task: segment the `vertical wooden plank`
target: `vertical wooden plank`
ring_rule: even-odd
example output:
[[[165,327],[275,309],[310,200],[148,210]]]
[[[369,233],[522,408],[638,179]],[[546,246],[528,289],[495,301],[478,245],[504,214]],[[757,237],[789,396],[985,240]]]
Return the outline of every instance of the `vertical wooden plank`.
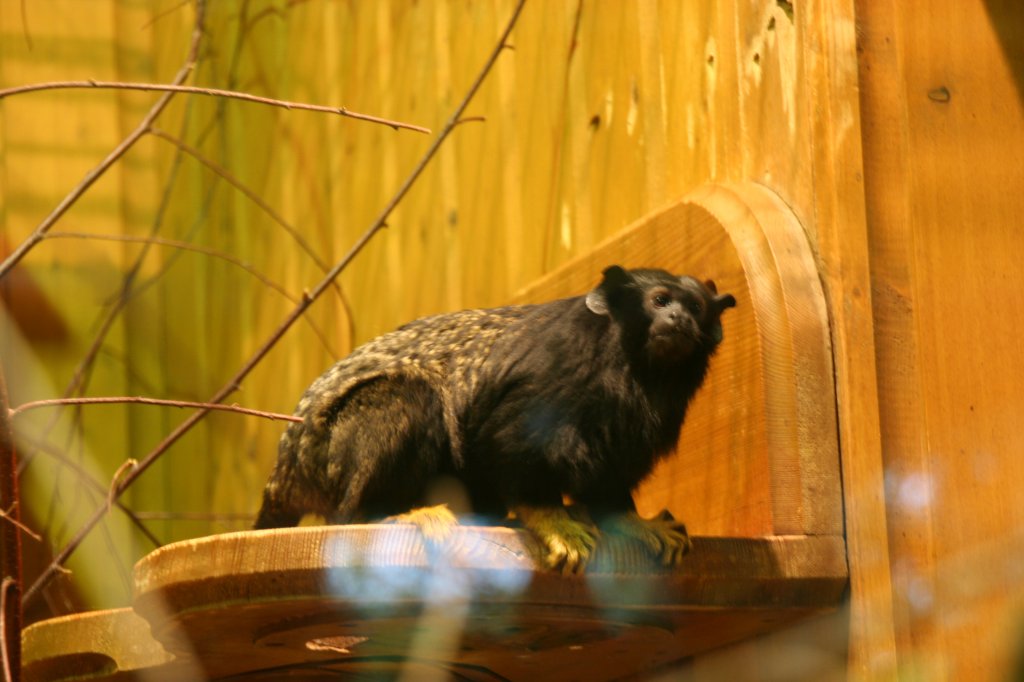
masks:
[[[1016,337],[1024,321],[1024,281],[1017,261],[1024,245],[1018,225],[1024,202],[1017,188],[1024,182],[1019,160],[1024,152],[1024,105],[1021,101],[1021,65],[1024,61],[1024,10],[1018,4],[994,2],[985,6],[938,2],[925,11],[898,3],[859,3],[865,51],[861,65],[870,226],[878,360],[896,622],[902,675],[941,679],[1010,679],[1019,649],[1019,614],[1024,598],[1017,575],[1024,513],[1018,500],[1024,469],[1015,455],[1019,429],[1010,407],[1024,400],[1018,379],[1023,370]],[[974,324],[976,304],[996,294],[997,306],[983,324]]]
[[[885,452],[901,451],[924,454],[923,429],[912,426],[920,423],[921,392],[915,377],[919,370],[919,359],[915,335],[907,325],[913,321],[906,313],[910,305],[912,260],[908,255],[914,248],[906,240],[913,235],[906,229],[908,196],[905,180],[909,174],[906,101],[903,92],[905,74],[898,44],[896,10],[894,3],[880,2],[870,8],[858,7],[862,36],[860,69],[862,76],[861,102],[864,125],[863,145],[866,179],[865,189],[867,209],[871,218],[871,257],[874,270],[872,291],[878,349],[878,381],[885,410],[879,417]],[[911,649],[905,583],[906,567],[897,566],[893,574],[894,630],[904,673],[908,673],[906,653]],[[898,462],[888,453],[885,472],[893,481],[908,480],[907,455]],[[903,400],[894,400],[894,382],[903,382]],[[930,523],[930,508],[926,505],[918,508],[922,522]],[[915,540],[903,539],[903,543],[929,543],[928,535],[915,534]],[[934,661],[942,667],[943,652],[936,651]],[[905,429],[894,428],[894,424],[904,424]],[[898,521],[889,532],[897,532]],[[887,517],[893,519],[891,504]],[[932,549],[920,547],[927,554]]]
[[[804,21],[801,44],[811,91],[815,93],[812,124],[809,131],[814,141],[814,174],[816,242],[822,265],[826,295],[830,301],[836,365],[837,404],[846,518],[846,534],[851,577],[849,672],[854,679],[877,679],[895,676],[896,663],[889,556],[883,538],[887,537],[870,273],[860,142],[853,1],[838,3],[802,5]]]

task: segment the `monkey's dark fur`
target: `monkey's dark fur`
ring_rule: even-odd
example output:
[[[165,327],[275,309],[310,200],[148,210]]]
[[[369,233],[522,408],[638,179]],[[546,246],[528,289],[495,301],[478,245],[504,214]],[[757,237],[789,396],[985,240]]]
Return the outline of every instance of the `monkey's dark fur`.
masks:
[[[713,284],[652,269],[625,270],[612,265],[597,288],[587,295],[536,305],[465,311],[419,319],[360,347],[317,379],[301,398],[296,413],[305,421],[290,425],[280,442],[279,458],[265,490],[255,528],[294,526],[304,513],[318,513],[334,524],[377,519],[407,512],[423,504],[431,478],[447,474],[463,482],[476,514],[503,518],[512,510],[547,549],[549,563],[574,571],[583,567],[595,543],[596,529],[563,509],[563,493],[587,510],[591,518],[638,536],[668,563],[675,563],[690,546],[683,527],[670,519],[640,520],[630,492],[676,444],[688,403],[705,378],[709,359],[722,338],[720,314],[736,302],[730,294],[718,295]]]

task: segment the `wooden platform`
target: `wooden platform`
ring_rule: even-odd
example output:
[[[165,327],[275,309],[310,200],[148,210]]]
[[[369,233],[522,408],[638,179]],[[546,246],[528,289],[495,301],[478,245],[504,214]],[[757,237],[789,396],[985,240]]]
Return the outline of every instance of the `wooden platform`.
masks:
[[[353,679],[457,679],[606,680],[654,675],[694,654],[772,630],[839,605],[847,580],[828,312],[813,258],[799,222],[776,196],[758,185],[710,185],[652,215],[534,284],[517,299],[525,302],[581,293],[596,284],[606,265],[651,266],[712,279],[739,301],[723,318],[725,340],[713,360],[709,378],[691,405],[676,454],[662,462],[637,493],[638,508],[647,516],[667,507],[695,535],[694,550],[680,569],[668,572],[651,565],[641,548],[614,538],[602,545],[585,577],[568,578],[535,569],[520,530],[460,527],[447,546],[427,552],[415,528],[403,526],[345,526],[245,532],[201,538],[164,547],[143,558],[135,568],[136,596],[131,609],[74,616],[37,624],[24,632],[25,680],[122,679],[144,671],[146,680],[219,679],[321,679],[343,673]]]
[[[599,551],[592,570],[582,577],[564,577],[535,570],[521,531],[504,528],[459,528],[448,545],[430,557],[412,526],[347,526],[231,533],[174,544],[151,553],[135,566],[136,597],[133,609],[83,614],[37,624],[25,630],[25,680],[59,680],[75,674],[84,679],[115,680],[143,670],[147,680],[223,678],[272,679],[288,670],[295,679],[316,679],[328,670],[365,675],[449,671],[468,679],[612,679],[658,669],[700,651],[781,627],[799,618],[830,609],[838,602],[847,580],[843,541],[827,537],[695,538],[695,547],[682,569],[670,572],[655,569],[640,546],[615,537]]]

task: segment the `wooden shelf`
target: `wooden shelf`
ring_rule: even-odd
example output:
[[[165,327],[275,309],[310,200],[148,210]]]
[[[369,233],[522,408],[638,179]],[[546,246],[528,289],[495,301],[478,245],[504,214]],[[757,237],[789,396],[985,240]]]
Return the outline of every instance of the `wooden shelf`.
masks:
[[[679,202],[649,216],[538,281],[519,296],[518,302],[548,300],[589,290],[607,265],[650,266],[712,279],[739,301],[724,317],[725,340],[713,360],[708,380],[691,404],[676,453],[663,461],[636,493],[638,509],[647,517],[667,508],[694,534],[694,550],[680,569],[669,572],[650,565],[644,550],[614,537],[602,545],[586,576],[569,578],[535,570],[521,532],[505,528],[459,528],[448,545],[429,557],[415,528],[403,526],[347,526],[246,532],[197,539],[160,548],[137,563],[134,608],[54,619],[26,629],[24,640],[26,680],[56,680],[73,670],[89,679],[126,679],[132,670],[146,670],[146,680],[221,678],[254,679],[322,679],[328,670],[388,678],[402,668],[412,680],[447,669],[466,679],[592,680],[645,677],[693,654],[786,626],[795,620],[838,607],[847,582],[829,316],[814,258],[799,222],[779,198],[761,186],[750,184],[706,185]]]
[[[327,670],[366,674],[419,666],[456,670],[470,679],[611,679],[661,668],[695,653],[775,629],[809,615],[833,609],[846,585],[845,549],[841,538],[800,536],[751,538],[697,537],[683,567],[669,572],[653,566],[640,545],[614,537],[601,547],[589,572],[581,577],[564,577],[535,569],[521,530],[460,527],[445,547],[429,556],[415,527],[366,525],[240,532],[181,542],[153,551],[135,566],[135,608],[85,614],[39,623],[25,630],[25,680],[57,680],[72,672],[94,680],[113,680],[130,671],[146,672],[146,679],[224,678],[269,679],[287,669],[315,676]]]

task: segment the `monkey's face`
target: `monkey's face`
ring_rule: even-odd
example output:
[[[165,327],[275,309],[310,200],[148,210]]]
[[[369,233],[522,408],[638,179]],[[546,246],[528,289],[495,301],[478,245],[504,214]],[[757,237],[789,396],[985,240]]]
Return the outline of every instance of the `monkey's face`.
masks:
[[[643,310],[650,321],[646,349],[652,360],[664,362],[679,361],[689,356],[701,342],[701,321],[707,314],[707,302],[698,289],[689,282],[684,282],[682,286],[655,285],[643,291]]]
[[[646,315],[650,321],[646,348],[648,356],[657,363],[672,363],[684,361],[696,351],[712,352],[722,338],[720,318],[721,311],[736,304],[732,295],[717,297],[713,282],[701,283],[692,277],[682,277],[646,286],[643,292],[643,307]]]
[[[718,295],[714,282],[709,280],[703,283],[691,277],[676,277],[662,270],[644,269],[627,271],[617,266],[606,269],[603,283],[587,297],[587,305],[595,313],[611,315],[619,321],[629,345],[641,350],[653,365],[677,364],[685,361],[699,351],[710,355],[722,339],[721,312],[737,303],[731,294]]]

